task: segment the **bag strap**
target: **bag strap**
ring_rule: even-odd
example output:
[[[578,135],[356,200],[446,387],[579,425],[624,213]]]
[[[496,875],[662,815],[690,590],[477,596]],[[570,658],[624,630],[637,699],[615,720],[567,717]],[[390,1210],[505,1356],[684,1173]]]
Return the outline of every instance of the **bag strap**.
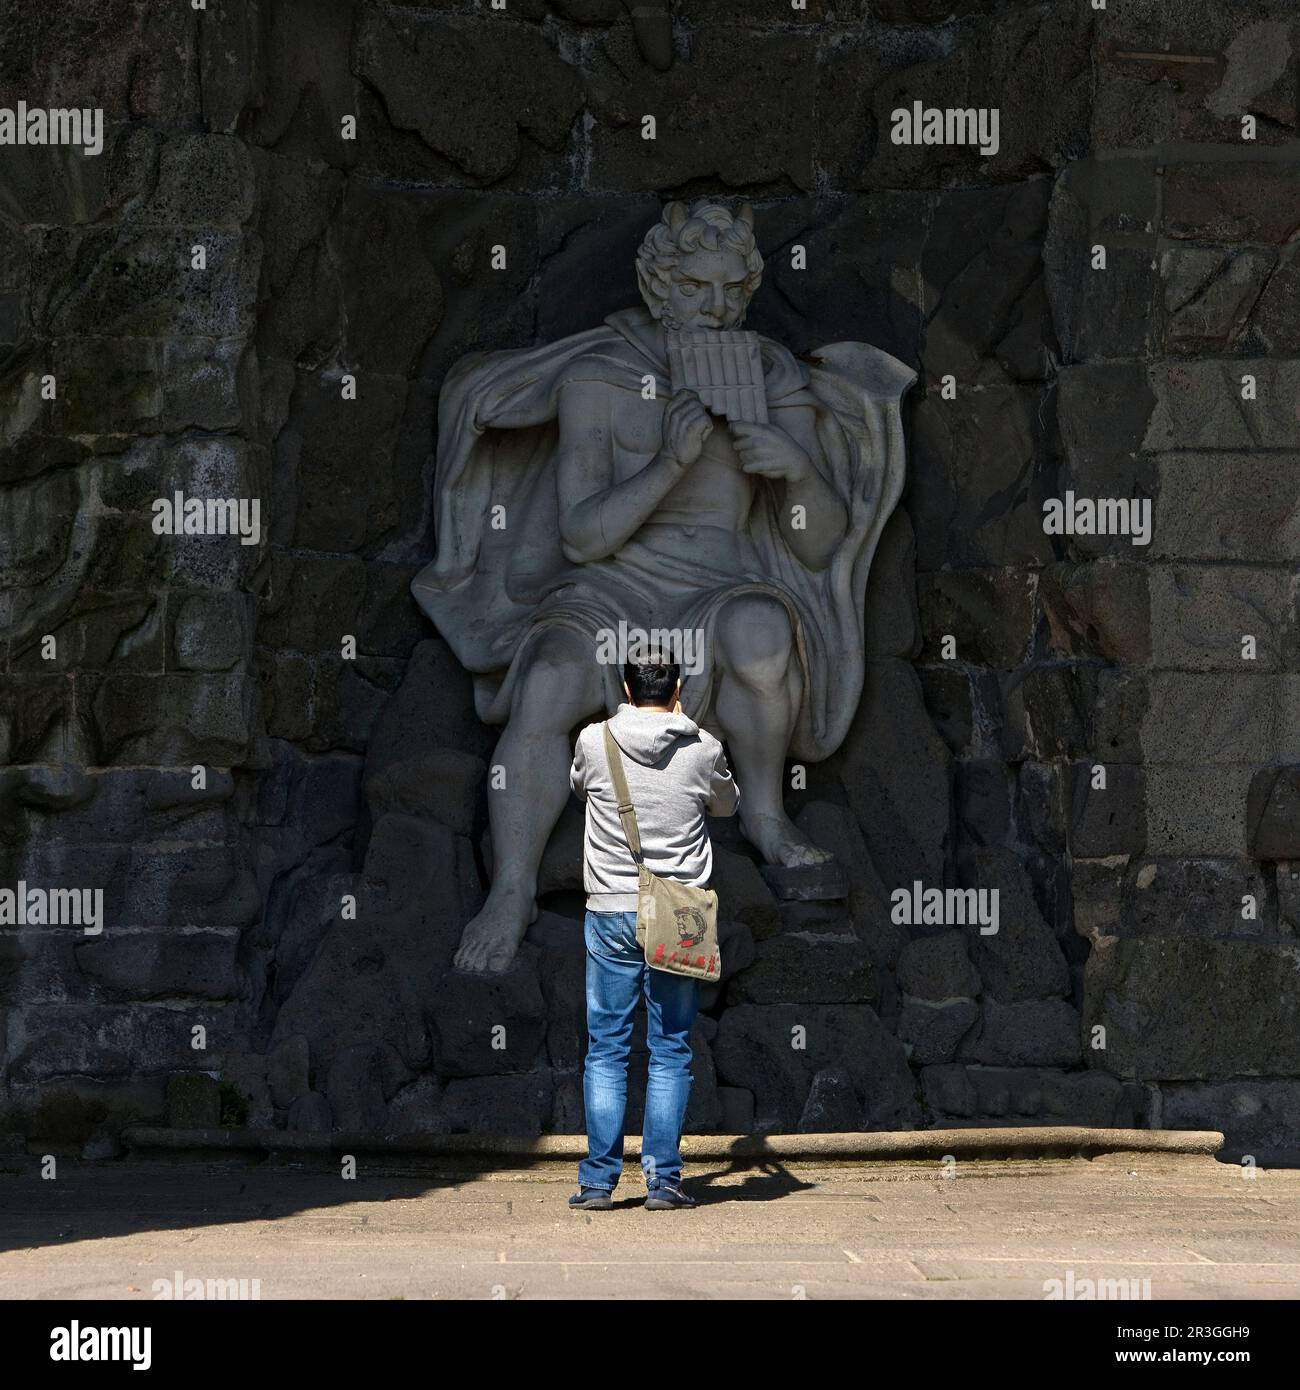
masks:
[[[611,733],[607,721],[602,725],[608,767],[618,802],[618,811],[628,843],[635,861],[642,868],[642,857],[640,837],[634,809],[622,761],[621,753]]]

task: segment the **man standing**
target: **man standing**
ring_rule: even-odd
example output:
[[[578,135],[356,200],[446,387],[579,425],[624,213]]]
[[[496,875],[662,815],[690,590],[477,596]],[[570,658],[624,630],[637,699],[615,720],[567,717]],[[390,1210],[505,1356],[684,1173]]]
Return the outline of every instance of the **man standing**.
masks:
[[[629,1046],[637,1002],[645,997],[649,1057],[641,1160],[647,1185],[647,1210],[694,1206],[681,1186],[680,1136],[692,1084],[689,1036],[698,1009],[699,981],[648,967],[636,939],[638,868],[624,834],[599,722],[580,731],[570,775],[571,789],[586,800],[584,859],[587,1022],[590,1037],[583,1078],[589,1155],[579,1166],[579,1190],[568,1203],[575,1209],[607,1209],[622,1171]],[[734,815],[740,798],[720,742],[681,712],[681,667],[659,655],[625,664],[623,689],[630,703],[620,704],[608,727],[621,752],[646,867],[654,874],[700,888],[709,886],[713,852],[704,815]]]

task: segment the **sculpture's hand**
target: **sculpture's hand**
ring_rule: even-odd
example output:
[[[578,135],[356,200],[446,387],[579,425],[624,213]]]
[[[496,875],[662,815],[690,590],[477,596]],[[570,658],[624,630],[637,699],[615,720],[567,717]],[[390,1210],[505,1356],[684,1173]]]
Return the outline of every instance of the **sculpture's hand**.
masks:
[[[799,482],[806,478],[812,470],[812,462],[805,450],[783,430],[770,424],[736,421],[730,427],[743,471],[773,478],[782,478],[789,482]]]
[[[665,409],[662,426],[662,453],[686,467],[696,461],[714,427],[713,421],[695,393],[688,390],[681,390],[674,395]]]

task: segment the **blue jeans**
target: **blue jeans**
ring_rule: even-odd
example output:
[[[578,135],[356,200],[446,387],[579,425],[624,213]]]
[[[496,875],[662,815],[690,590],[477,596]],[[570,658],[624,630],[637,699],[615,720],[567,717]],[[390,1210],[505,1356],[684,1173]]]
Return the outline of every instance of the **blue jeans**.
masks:
[[[586,1001],[589,1042],[584,1071],[584,1097],[589,1155],[579,1165],[579,1185],[614,1190],[622,1173],[629,1048],[636,1005],[644,993],[647,1013],[647,1041],[650,1054],[643,1129],[641,1162],[648,1188],[681,1181],[680,1136],[692,1084],[689,1036],[699,1005],[699,981],[648,968],[635,936],[636,912],[605,913],[587,912],[584,923],[586,950]]]

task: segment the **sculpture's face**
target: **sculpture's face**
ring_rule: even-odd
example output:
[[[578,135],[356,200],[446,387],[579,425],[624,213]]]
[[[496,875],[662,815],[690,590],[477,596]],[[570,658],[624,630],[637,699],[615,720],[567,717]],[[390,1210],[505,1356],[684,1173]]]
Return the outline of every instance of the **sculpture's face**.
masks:
[[[736,251],[699,249],[678,260],[671,271],[669,293],[662,317],[666,327],[687,330],[736,328],[743,320],[748,301],[746,291],[747,269],[745,259]]]

